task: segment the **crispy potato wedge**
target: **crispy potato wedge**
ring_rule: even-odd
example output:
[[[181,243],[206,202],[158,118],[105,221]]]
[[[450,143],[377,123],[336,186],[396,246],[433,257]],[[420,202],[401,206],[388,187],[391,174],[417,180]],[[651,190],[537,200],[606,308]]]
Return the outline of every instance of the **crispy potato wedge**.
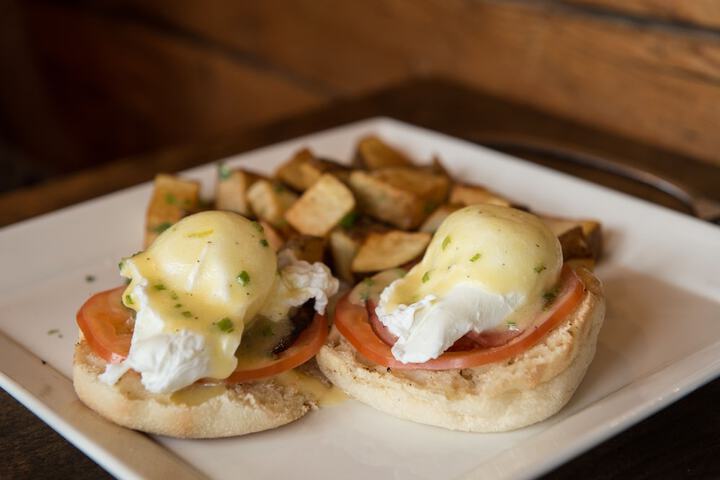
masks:
[[[358,142],[355,155],[355,164],[368,169],[373,170],[386,167],[407,166],[413,165],[409,158],[399,151],[393,148],[375,136],[367,136]]]
[[[341,228],[336,228],[329,234],[329,243],[333,261],[334,271],[339,278],[351,284],[355,283],[352,268],[352,263],[360,247],[361,240],[358,235],[354,235],[350,232]]]
[[[511,206],[512,202],[496,193],[480,186],[467,185],[458,183],[453,186],[450,192],[449,203],[462,205],[464,206],[484,203],[503,206]]]
[[[441,203],[447,198],[450,182],[447,176],[429,171],[411,167],[390,167],[377,170],[371,173],[375,178],[399,189],[411,192],[417,196],[420,201],[423,201],[423,209],[427,210],[426,206],[431,206],[430,210]]]
[[[353,272],[372,272],[400,266],[422,255],[430,241],[431,235],[425,232],[409,232],[393,230],[382,233],[371,233],[365,238],[353,260],[351,268]]]
[[[278,169],[276,175],[278,179],[287,184],[296,190],[302,192],[306,190],[316,183],[324,173],[333,173],[337,176],[341,176],[347,168],[335,162],[317,157],[308,149],[302,149]]]
[[[558,237],[563,249],[563,255],[565,260],[584,258],[589,258],[594,260],[598,260],[602,253],[602,228],[599,222],[592,220],[576,220],[553,217],[542,216],[541,218]]]
[[[354,169],[349,178],[349,184],[358,202],[360,210],[374,218],[402,229],[410,229],[419,225],[424,217],[424,206],[417,196],[411,192],[393,186],[375,177],[369,172]]]
[[[215,207],[219,210],[225,210],[235,212],[245,216],[251,215],[251,211],[247,193],[252,184],[261,177],[257,175],[240,169],[227,170],[222,165],[219,170],[219,176],[216,188]]]
[[[355,197],[347,186],[331,174],[324,174],[286,211],[285,218],[291,226],[302,234],[322,237],[329,233],[343,218],[355,208]]]
[[[459,205],[444,204],[433,211],[422,224],[418,230],[422,232],[433,233],[438,229],[440,225],[450,214],[463,207]]]
[[[158,235],[188,214],[199,209],[199,194],[200,186],[198,182],[187,180],[169,174],[158,174],[154,181],[154,190],[146,213],[146,228],[144,240],[144,248],[148,247]]]
[[[287,241],[283,248],[291,250],[297,259],[306,261],[310,263],[318,262],[322,262],[324,258],[326,239],[321,237],[305,235],[293,235]]]
[[[262,179],[253,183],[248,190],[247,197],[252,210],[259,220],[263,220],[275,228],[283,231],[288,227],[284,215],[288,208],[297,201],[297,195],[280,184],[274,184],[267,180]]]

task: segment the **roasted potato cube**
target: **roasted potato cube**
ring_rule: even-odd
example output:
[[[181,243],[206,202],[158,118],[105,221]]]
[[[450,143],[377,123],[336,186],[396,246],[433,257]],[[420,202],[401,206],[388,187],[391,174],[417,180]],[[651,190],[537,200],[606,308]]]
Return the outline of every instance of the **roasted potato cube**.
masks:
[[[458,205],[446,204],[437,208],[423,223],[419,229],[419,231],[430,233],[434,233],[439,227],[442,222],[452,213],[462,207]]]
[[[411,192],[423,201],[423,206],[424,210],[431,210],[445,200],[447,196],[450,183],[448,177],[425,170],[408,167],[391,167],[375,171],[370,174],[376,178],[399,189]]]
[[[341,165],[331,161],[315,157],[309,149],[302,149],[278,169],[276,175],[281,181],[289,185],[294,189],[301,192],[306,190],[318,181],[323,174],[328,172],[339,173],[346,168]]]
[[[282,248],[285,243],[284,237],[273,227],[269,223],[264,221],[260,221],[265,237],[273,251],[278,252]]]
[[[157,236],[189,213],[198,210],[199,204],[199,186],[198,182],[183,179],[167,174],[159,174],[155,177],[154,190],[146,213],[146,228],[144,242],[144,247],[147,248]]]
[[[388,145],[375,136],[369,136],[359,140],[355,155],[355,160],[357,164],[370,170],[373,170],[386,167],[401,166],[408,166],[413,163],[402,153]]]
[[[382,233],[370,233],[362,243],[352,263],[352,272],[373,272],[400,266],[422,255],[431,239],[431,234],[424,232],[409,232],[395,230]]]
[[[324,236],[342,220],[344,216],[353,210],[355,206],[355,198],[348,187],[331,174],[325,174],[301,196],[299,200],[290,207],[285,214],[285,218],[291,226],[301,233],[320,237]]]
[[[306,261],[310,263],[318,262],[322,262],[324,258],[324,252],[326,241],[324,238],[320,237],[305,235],[295,235],[290,237],[283,248],[291,250],[297,259]]]
[[[602,231],[600,223],[593,220],[575,220],[552,217],[541,217],[546,224],[558,237],[563,248],[563,255],[565,260],[583,258],[590,258],[597,260],[600,256],[602,252]]]
[[[285,229],[287,225],[284,215],[287,210],[298,199],[297,195],[290,191],[285,187],[279,184],[274,184],[266,180],[258,180],[251,185],[247,193],[248,200],[252,210],[258,218],[281,230]]]
[[[354,279],[352,268],[352,263],[357,253],[360,246],[360,238],[341,228],[337,228],[331,232],[329,239],[330,248],[333,260],[334,270],[340,279],[352,284]]]
[[[223,210],[232,211],[245,216],[251,215],[251,211],[247,193],[251,185],[260,178],[258,175],[238,169],[232,170],[228,170],[221,166],[219,172],[219,177],[216,186],[216,196],[215,205],[218,210]]]
[[[459,204],[464,206],[478,204],[490,204],[502,206],[511,206],[512,203],[507,199],[483,187],[460,184],[455,184],[452,188],[450,194],[449,203],[455,204]]]
[[[349,177],[349,184],[355,195],[361,210],[374,218],[391,224],[396,227],[403,229],[410,229],[419,225],[424,216],[424,206],[417,196],[411,192],[401,189],[373,176],[369,171],[354,170]]]

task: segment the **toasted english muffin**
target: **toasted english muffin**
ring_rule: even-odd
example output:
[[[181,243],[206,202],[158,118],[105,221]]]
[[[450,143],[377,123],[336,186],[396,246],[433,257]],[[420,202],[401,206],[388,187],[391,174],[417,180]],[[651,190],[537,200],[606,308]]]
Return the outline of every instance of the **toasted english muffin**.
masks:
[[[597,337],[605,315],[605,301],[600,282],[589,270],[581,269],[578,273],[585,287],[584,295],[577,309],[541,341],[522,353],[510,359],[473,368],[434,371],[426,370],[398,370],[377,365],[362,357],[346,339],[333,327],[327,342],[316,357],[319,366],[328,379],[351,396],[377,409],[404,419],[454,430],[477,432],[496,432],[517,429],[543,420],[558,412],[569,400],[580,383],[595,353]]]
[[[90,408],[106,418],[120,425],[145,432],[183,438],[210,438],[236,436],[275,428],[298,419],[317,406],[315,398],[293,386],[279,381],[275,378],[232,385],[219,384],[212,386],[192,385],[172,394],[154,394],[147,391],[141,383],[139,374],[130,370],[113,386],[103,383],[97,377],[105,371],[106,362],[94,353],[81,337],[75,348],[73,375],[74,387],[80,399]]]

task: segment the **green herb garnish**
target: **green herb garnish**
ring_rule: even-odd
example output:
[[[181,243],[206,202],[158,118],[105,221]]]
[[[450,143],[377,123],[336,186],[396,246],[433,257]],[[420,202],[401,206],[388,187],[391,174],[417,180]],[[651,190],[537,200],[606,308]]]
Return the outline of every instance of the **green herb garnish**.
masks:
[[[557,291],[556,289],[544,293],[542,298],[546,301],[545,302],[544,308],[547,309],[555,300],[557,296]]]
[[[427,214],[431,213],[437,208],[438,204],[435,202],[427,202],[424,206],[424,213]]]
[[[470,262],[475,262],[480,259],[482,255],[480,253],[476,253],[470,258]]]
[[[261,239],[259,242],[263,247],[267,247],[269,246],[269,242],[265,239]]]
[[[262,233],[264,232],[264,228],[260,223],[256,221],[252,221],[251,223],[254,228],[259,232]]]
[[[219,177],[221,180],[225,180],[229,179],[231,175],[231,171],[230,170],[224,163],[220,163],[218,166],[218,173]]]
[[[151,232],[152,231],[159,234],[162,233],[173,225],[171,222],[163,222],[151,228]]]
[[[126,294],[124,298],[125,298],[125,303],[129,305],[134,305],[134,302],[130,294]]]
[[[96,277],[92,275],[89,274],[85,276],[85,280],[87,283],[91,283],[95,281],[96,279]]]
[[[545,265],[543,264],[537,265],[534,269],[535,272],[538,273],[538,274],[547,269]]]
[[[234,326],[232,321],[227,317],[225,317],[216,323],[216,326],[222,331],[226,333],[230,333],[230,332],[234,331]]]
[[[169,192],[165,194],[165,202],[170,205],[175,205],[177,202],[177,197],[172,193]]]
[[[210,235],[215,231],[212,229],[208,229],[208,230],[193,232],[186,235],[189,238],[202,238]]]
[[[509,330],[516,330],[518,329],[517,325],[515,321],[507,321],[507,325]]]
[[[280,193],[284,192],[286,190],[284,186],[281,184],[277,184],[277,183],[273,185],[273,188],[275,192]]]
[[[428,271],[426,271],[422,277],[422,283],[425,283],[429,281],[430,279],[430,272]]]
[[[450,237],[449,235],[445,237],[441,245],[441,249],[444,251],[449,245],[451,242],[452,241],[451,236]]]
[[[373,286],[375,284],[375,280],[370,277],[366,277],[363,281],[364,284],[369,287]]]
[[[182,304],[178,303],[174,305],[174,308],[182,308]]]
[[[50,329],[52,330],[48,330],[47,335],[55,335],[59,333],[59,330],[57,329]]]
[[[178,300],[179,296],[178,295],[175,291],[171,291],[170,294],[170,298],[173,300]]]
[[[353,227],[360,215],[355,211],[351,211],[342,218],[339,223],[340,226],[345,229],[349,229]]]
[[[182,317],[189,318],[193,316],[193,314],[189,311],[184,311],[180,313],[184,316]]]
[[[250,276],[247,271],[244,270],[238,274],[236,278],[236,280],[243,286],[247,286],[250,281]]]
[[[161,283],[159,284],[154,285],[154,289],[158,291],[162,291],[167,289],[165,285]]]

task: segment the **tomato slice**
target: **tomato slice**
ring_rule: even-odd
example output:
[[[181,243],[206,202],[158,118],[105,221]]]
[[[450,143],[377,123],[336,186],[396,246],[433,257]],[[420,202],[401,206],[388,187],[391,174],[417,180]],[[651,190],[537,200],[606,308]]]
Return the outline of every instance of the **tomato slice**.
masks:
[[[235,370],[224,382],[228,383],[238,383],[270,377],[299,366],[314,357],[323,345],[328,335],[328,324],[325,315],[315,314],[312,322],[302,332],[291,346],[266,363],[248,368]]]
[[[125,287],[119,287],[95,294],[84,303],[78,312],[76,317],[77,323],[91,349],[108,363],[119,363],[127,357],[130,347],[130,343],[132,335],[133,321],[132,311],[122,304],[121,299]]]
[[[109,363],[118,363],[127,357],[130,347],[133,322],[132,311],[124,306],[121,301],[125,287],[119,287],[114,289],[98,293],[85,302],[77,314],[77,323],[90,347],[98,355]],[[291,346],[267,362],[250,368],[238,368],[223,382],[227,383],[237,383],[269,377],[301,365],[315,356],[326,340],[328,333],[328,324],[325,316],[316,314],[308,327],[304,329]]]
[[[559,292],[554,302],[539,317],[533,325],[503,345],[489,348],[478,348],[466,351],[447,351],[439,357],[423,363],[403,363],[393,357],[390,346],[379,337],[374,331],[365,306],[351,303],[346,295],[336,305],[335,324],[340,333],[366,358],[384,367],[409,370],[414,369],[439,370],[469,368],[508,359],[521,353],[537,343],[576,309],[584,295],[585,289],[577,274],[570,267],[564,267],[559,284]]]

